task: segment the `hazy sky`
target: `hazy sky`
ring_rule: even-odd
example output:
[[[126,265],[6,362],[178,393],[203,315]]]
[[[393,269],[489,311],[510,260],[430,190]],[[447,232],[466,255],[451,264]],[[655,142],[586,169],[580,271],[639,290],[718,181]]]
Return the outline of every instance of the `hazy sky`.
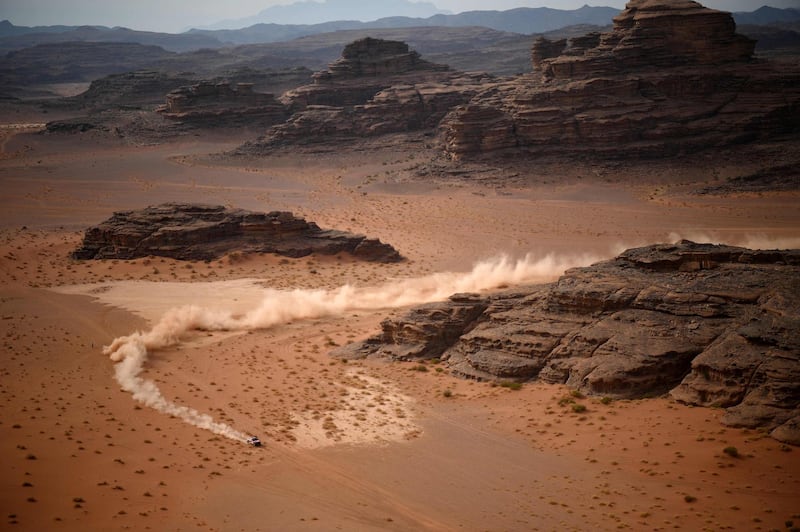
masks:
[[[15,24],[28,26],[61,24],[70,25],[86,24],[112,26],[123,26],[144,30],[178,32],[192,26],[208,25],[226,19],[236,19],[257,14],[261,10],[272,5],[289,4],[293,0],[0,0],[0,20],[8,19]],[[438,8],[456,13],[475,9],[508,9],[516,7],[535,7],[546,6],[561,9],[574,9],[585,4],[599,6],[624,7],[624,0],[431,0]],[[707,0],[703,2],[710,7],[734,11],[755,9],[765,4],[781,7],[800,7],[800,0]]]

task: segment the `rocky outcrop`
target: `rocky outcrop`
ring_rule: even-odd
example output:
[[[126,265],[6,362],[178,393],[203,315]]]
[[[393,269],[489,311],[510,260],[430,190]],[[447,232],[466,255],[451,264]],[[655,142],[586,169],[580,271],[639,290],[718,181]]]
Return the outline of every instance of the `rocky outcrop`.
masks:
[[[590,394],[622,398],[644,397],[668,393],[684,403],[727,408],[723,421],[731,426],[768,427],[781,441],[800,443],[800,251],[764,251],[683,241],[674,245],[660,245],[628,250],[615,259],[588,267],[572,269],[555,283],[511,290],[492,295],[458,295],[445,302],[415,308],[404,317],[383,321],[381,334],[360,343],[342,347],[332,355],[346,358],[387,357],[400,360],[441,358],[453,374],[477,379],[532,380],[566,384]]]
[[[531,55],[534,72],[494,86],[449,113],[441,123],[440,136],[446,152],[457,158],[501,150],[539,154],[547,153],[592,154],[620,157],[661,156],[728,145],[798,132],[800,128],[800,69],[753,60],[754,41],[735,33],[735,22],[728,13],[707,9],[693,1],[632,0],[616,19],[612,32],[556,41],[539,38],[534,42]],[[492,126],[486,132],[482,126],[482,115],[492,114],[490,125],[503,123],[502,134]]]
[[[314,223],[294,216],[288,212],[262,213],[211,205],[169,203],[136,211],[120,211],[99,225],[87,229],[82,245],[72,254],[75,259],[131,259],[148,256],[161,256],[184,260],[206,260],[218,258],[232,252],[257,253],[271,253],[291,257],[300,257],[312,254],[334,254],[345,252],[362,260],[380,262],[396,262],[403,259],[391,245],[359,235],[335,230],[323,230]]]
[[[186,75],[165,73],[158,71],[142,70],[138,71],[114,74],[93,80],[86,91],[75,96],[48,103],[52,107],[75,107],[101,110],[119,106],[128,108],[148,106],[162,102],[165,94],[181,86],[189,84],[193,81]]]
[[[252,83],[239,83],[234,86],[227,82],[201,82],[194,85],[182,87],[172,91],[166,97],[166,104],[156,110],[167,118],[183,122],[230,127],[239,125],[258,126],[266,126],[284,121],[289,116],[286,107],[274,98],[272,94],[254,92]]]
[[[292,112],[302,111],[308,107],[319,105],[341,107],[365,104],[379,92],[395,84],[417,80],[442,78],[435,73],[448,72],[448,66],[430,63],[422,59],[417,52],[410,50],[406,43],[366,37],[346,45],[340,58],[330,64],[327,70],[312,74],[313,84],[302,86],[286,93],[283,98]]]
[[[286,120],[289,114],[286,108],[269,93],[276,91],[283,91],[306,82],[312,73],[304,68],[265,70],[245,67],[222,72],[222,77],[205,80],[196,79],[192,73],[171,74],[159,71],[138,71],[110,75],[93,81],[88,90],[75,96],[45,101],[41,105],[47,109],[82,111],[84,115],[48,123],[47,128],[48,133],[85,132],[90,129],[109,133],[132,144],[151,144],[176,137],[195,134],[198,129],[261,129]]]
[[[755,41],[736,33],[734,20],[729,13],[708,9],[691,0],[632,0],[615,19],[612,32],[572,40],[566,43],[558,54],[540,62],[539,69],[548,77],[573,79],[599,76],[614,71],[626,72],[643,69],[681,67],[688,65],[716,65],[750,60],[755,47]],[[542,47],[544,43],[538,40],[533,47]]]
[[[367,77],[382,77],[427,70],[440,71],[448,70],[447,66],[434,64],[423,60],[417,52],[409,49],[406,43],[367,37],[348,44],[343,50],[341,58],[330,64],[328,70],[314,74],[315,83],[326,83],[337,80]]]
[[[540,70],[544,60],[557,57],[562,54],[567,45],[567,39],[551,40],[541,36],[535,39],[531,51],[531,60],[534,70]]]
[[[261,141],[247,145],[242,151],[258,151],[259,147],[286,144],[313,143],[346,137],[358,137],[435,128],[444,115],[456,105],[467,102],[495,78],[486,74],[453,72],[446,66],[427,62],[402,42],[366,38],[353,42],[345,47],[341,58],[330,64],[328,70],[314,74],[312,83],[284,93],[281,99],[293,115],[285,122],[270,129]]]

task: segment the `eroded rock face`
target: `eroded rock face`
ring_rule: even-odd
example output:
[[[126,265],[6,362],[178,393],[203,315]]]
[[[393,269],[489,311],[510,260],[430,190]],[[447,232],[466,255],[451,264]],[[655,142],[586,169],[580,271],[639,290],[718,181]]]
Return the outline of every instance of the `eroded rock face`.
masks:
[[[190,84],[194,81],[185,75],[177,75],[156,71],[137,71],[110,75],[93,81],[85,92],[67,99],[64,103],[69,104],[86,106],[95,109],[102,109],[114,106],[146,106],[150,104],[162,102],[165,94],[181,86]]]
[[[194,85],[181,87],[168,93],[166,97],[166,104],[156,110],[167,118],[178,121],[206,125],[216,125],[230,127],[239,124],[266,126],[284,121],[288,116],[288,111],[285,106],[275,99],[272,94],[254,92],[251,83],[239,83],[235,85],[225,82],[214,83],[210,82],[201,82]]]
[[[734,20],[730,13],[708,9],[691,0],[632,0],[614,20],[613,30],[605,34],[597,34],[565,42],[560,52],[540,61],[538,67],[547,77],[566,78],[594,77],[614,71],[630,71],[638,69],[680,67],[688,65],[718,65],[723,63],[747,61],[751,58],[755,47],[755,41],[736,33]],[[533,49],[545,47],[551,51],[556,44],[538,40]]]
[[[72,255],[77,259],[131,259],[148,256],[162,256],[185,260],[203,260],[214,259],[235,251],[250,253],[271,253],[292,257],[302,257],[313,253],[330,254],[345,252],[363,260],[379,262],[396,262],[403,259],[391,245],[359,235],[335,230],[323,230],[315,224],[286,212],[263,213],[212,205],[168,203],[139,210],[118,212],[101,224],[87,229],[82,245]]]
[[[397,359],[441,358],[454,375],[480,379],[538,380],[566,384],[590,394],[622,398],[644,397],[668,393],[684,403],[727,408],[724,423],[734,426],[771,428],[776,439],[797,444],[800,438],[800,251],[764,251],[683,241],[675,245],[660,245],[628,250],[615,259],[584,268],[571,269],[555,283],[512,290],[492,295],[458,295],[445,302],[418,307],[399,319],[383,321],[382,333],[361,343],[345,346],[331,354],[342,357],[386,357]]]
[[[337,80],[365,77],[390,76],[415,71],[443,71],[448,70],[447,66],[434,64],[424,60],[404,42],[378,39],[368,37],[352,42],[344,47],[341,58],[330,64],[328,70],[313,75],[316,84],[322,84]]]
[[[328,70],[313,74],[313,84],[299,87],[286,93],[283,98],[292,112],[302,111],[310,106],[322,105],[327,106],[352,106],[364,104],[379,92],[396,84],[416,80],[442,78],[435,74],[450,71],[447,66],[434,64],[421,59],[418,53],[410,49],[406,43],[372,38],[365,38],[353,42],[344,47],[342,57],[330,64]]]
[[[728,145],[795,132],[800,128],[800,69],[751,59],[755,42],[736,33],[732,15],[706,8],[693,1],[632,0],[615,20],[612,32],[559,41],[540,38],[534,42],[531,55],[534,72],[497,85],[479,94],[468,103],[454,108],[441,123],[440,136],[446,152],[455,158],[478,155],[499,150],[534,153],[587,153],[618,157],[644,157],[670,155]],[[481,125],[489,114],[488,130]]]
[[[427,62],[402,42],[365,38],[347,45],[340,59],[330,64],[328,70],[314,74],[312,83],[289,91],[280,98],[292,114],[287,121],[270,129],[261,142],[251,143],[245,151],[257,151],[259,146],[316,142],[345,137],[358,137],[435,128],[447,112],[456,105],[467,102],[496,78],[486,74],[453,72],[446,66]]]

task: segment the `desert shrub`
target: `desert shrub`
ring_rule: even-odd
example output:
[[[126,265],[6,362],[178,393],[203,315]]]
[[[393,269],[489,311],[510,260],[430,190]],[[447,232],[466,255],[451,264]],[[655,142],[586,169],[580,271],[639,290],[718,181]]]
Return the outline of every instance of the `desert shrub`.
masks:
[[[586,412],[587,408],[585,405],[581,404],[573,404],[571,408],[573,412],[577,413],[581,413]]]
[[[741,457],[737,448],[733,446],[728,446],[723,449],[724,453],[731,457],[736,458]]]

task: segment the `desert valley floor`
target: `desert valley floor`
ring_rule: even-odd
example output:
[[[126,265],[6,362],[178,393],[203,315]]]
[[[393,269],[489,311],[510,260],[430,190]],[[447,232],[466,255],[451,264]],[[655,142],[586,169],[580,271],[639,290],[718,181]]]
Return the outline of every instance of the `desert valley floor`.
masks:
[[[342,285],[372,286],[444,272],[467,272],[476,262],[499,255],[551,257],[542,269],[542,282],[554,280],[565,268],[605,259],[629,247],[684,238],[766,248],[800,247],[800,194],[796,191],[734,193],[714,186],[759,168],[764,159],[795,161],[796,154],[779,143],[657,162],[509,161],[503,170],[490,164],[461,164],[462,172],[444,171],[426,138],[360,142],[346,148],[284,150],[258,158],[219,156],[247,139],[229,134],[138,148],[87,134],[47,136],[34,125],[3,130],[0,166],[0,332],[3,339],[0,360],[0,503],[5,530],[782,530],[800,525],[800,450],[769,438],[762,431],[728,428],[720,424],[721,410],[689,407],[662,397],[632,401],[573,396],[567,387],[529,383],[519,389],[454,378],[432,363],[342,362],[327,355],[331,348],[375,334],[382,320],[404,310],[356,311],[243,332],[195,332],[178,345],[152,353],[145,370],[170,400],[196,409],[264,441],[262,449],[210,433],[136,403],[114,380],[112,362],[101,350],[115,338],[151,326],[168,308],[188,304],[244,312],[259,304],[263,289],[333,289]],[[290,258],[230,255],[220,260],[189,262],[160,258],[79,262],[69,257],[88,228],[116,212],[169,201],[213,203],[261,211],[287,210],[326,227],[362,233],[394,245],[407,259],[395,265],[359,262],[345,256]],[[738,457],[723,451],[735,446]]]

